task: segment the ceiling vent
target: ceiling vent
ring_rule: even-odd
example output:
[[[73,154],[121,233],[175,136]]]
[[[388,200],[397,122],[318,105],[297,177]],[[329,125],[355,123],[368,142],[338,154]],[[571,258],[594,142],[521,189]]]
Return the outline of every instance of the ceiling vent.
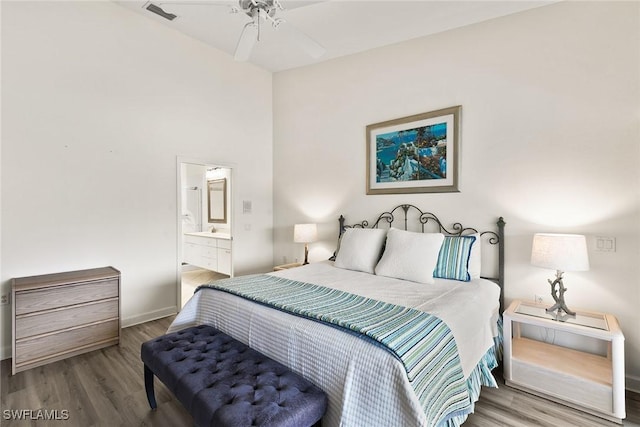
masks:
[[[166,19],[171,21],[175,19],[177,15],[165,12],[162,8],[151,3],[147,3],[146,9]]]

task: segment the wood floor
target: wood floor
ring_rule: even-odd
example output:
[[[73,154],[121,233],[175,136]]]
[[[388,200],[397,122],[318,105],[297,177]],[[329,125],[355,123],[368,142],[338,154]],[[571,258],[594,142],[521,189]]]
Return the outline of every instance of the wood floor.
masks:
[[[192,297],[194,292],[198,286],[204,283],[209,283],[213,281],[230,277],[228,276],[214,271],[203,269],[195,269],[193,270],[183,270],[181,277],[181,293],[182,307]]]
[[[140,346],[142,342],[164,333],[170,323],[171,317],[123,329],[121,346],[115,346],[19,373],[14,376],[10,375],[10,358],[1,362],[1,404],[0,425],[5,426],[62,426],[66,427],[115,426],[193,426],[192,418],[170,394],[163,385],[156,381],[156,396],[159,405],[157,411],[150,411],[146,399],[140,357]],[[484,388],[474,413],[466,420],[465,427],[528,426],[577,426],[581,427],[618,425],[507,387],[499,377],[500,389]],[[63,411],[68,411],[68,420],[43,421],[7,420],[11,416],[9,411],[32,410],[31,417],[36,418],[40,409],[49,411],[58,410],[58,418],[66,418]],[[627,392],[627,418],[624,422],[624,426],[640,427],[640,396]]]

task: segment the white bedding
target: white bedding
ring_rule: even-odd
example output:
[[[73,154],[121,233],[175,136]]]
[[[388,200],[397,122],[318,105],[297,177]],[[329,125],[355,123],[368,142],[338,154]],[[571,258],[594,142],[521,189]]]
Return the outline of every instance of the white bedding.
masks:
[[[174,320],[168,331],[173,332],[193,325],[206,323],[215,327],[289,367],[312,381],[329,395],[329,407],[323,421],[323,426],[420,426],[429,424],[407,378],[403,365],[387,351],[360,338],[327,325],[272,309],[224,292],[207,289],[196,293]],[[499,308],[499,287],[491,281],[478,279],[469,282],[435,279],[435,284],[423,284],[336,268],[332,262],[326,261],[270,274],[338,289],[371,298],[424,311],[440,317],[452,331],[459,351],[463,374],[467,377],[492,345]]]

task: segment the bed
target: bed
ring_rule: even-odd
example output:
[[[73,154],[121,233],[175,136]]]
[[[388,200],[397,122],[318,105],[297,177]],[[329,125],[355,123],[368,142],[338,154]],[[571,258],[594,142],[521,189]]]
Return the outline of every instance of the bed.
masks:
[[[329,406],[322,426],[458,426],[465,421],[479,395],[481,386],[497,387],[491,371],[498,363],[504,274],[504,222],[499,218],[495,231],[479,231],[456,223],[448,228],[434,215],[406,203],[383,213],[370,225],[366,220],[348,227],[340,216],[338,252],[331,260],[267,274],[238,277],[201,286],[177,316],[167,332],[172,332],[198,324],[209,324],[283,364],[318,385],[329,396]],[[478,258],[497,247],[497,277],[489,279],[480,275]],[[442,265],[445,245],[456,246],[448,252],[457,254]],[[435,270],[424,258],[433,258],[429,251],[436,252]],[[449,279],[457,274],[465,280]],[[469,256],[460,262],[462,252]],[[430,277],[420,276],[427,269]]]

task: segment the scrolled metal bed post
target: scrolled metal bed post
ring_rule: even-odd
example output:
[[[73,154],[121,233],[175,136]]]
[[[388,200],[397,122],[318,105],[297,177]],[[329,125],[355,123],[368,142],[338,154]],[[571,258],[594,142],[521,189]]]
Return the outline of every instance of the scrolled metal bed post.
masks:
[[[338,217],[339,223],[339,231],[338,238],[339,240],[344,231],[345,227],[345,217],[341,214],[339,218]],[[335,261],[336,259],[337,251],[334,251],[333,255],[328,259],[331,261]]]
[[[500,288],[500,315],[505,309],[504,295],[505,275],[505,239],[504,230],[506,223],[501,216],[496,223],[497,227],[497,233],[490,231],[484,232],[480,234],[489,233],[497,237],[498,251],[498,277],[489,279],[497,282]],[[384,213],[379,216],[373,227],[377,227],[381,219],[386,219],[389,223],[393,223],[393,213],[397,208],[402,208],[405,214],[404,219],[406,230],[407,226],[407,210],[412,206],[421,213],[421,219],[427,214],[429,219],[434,219],[440,228],[440,232],[445,232],[449,235],[461,235],[466,230],[471,230],[475,232],[475,229],[465,228],[460,224],[454,224],[454,232],[447,230],[436,216],[430,213],[424,213],[418,208],[412,205],[404,204],[396,207],[388,213]],[[339,231],[338,238],[340,238],[348,226],[345,225],[345,217],[340,214],[339,221]],[[354,226],[362,228],[368,227],[368,222],[364,221]],[[329,259],[335,262],[336,252],[334,252],[333,256]],[[427,220],[421,223],[424,233],[424,225]],[[489,241],[493,241],[493,236]]]

